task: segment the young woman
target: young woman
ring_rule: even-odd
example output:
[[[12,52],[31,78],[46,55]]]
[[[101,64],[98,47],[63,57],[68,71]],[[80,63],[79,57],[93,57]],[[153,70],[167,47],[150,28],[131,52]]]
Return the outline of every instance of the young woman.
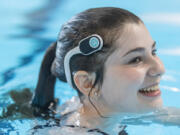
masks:
[[[142,20],[132,13],[124,9],[109,7],[105,7],[103,8],[96,8],[87,10],[78,14],[65,24],[62,27],[57,42],[51,45],[45,55],[41,67],[38,84],[35,91],[35,95],[32,104],[35,106],[45,110],[49,107],[50,103],[54,101],[54,88],[56,77],[62,81],[67,82],[77,91],[82,105],[72,113],[68,114],[64,121],[64,125],[71,125],[90,129],[97,128],[108,133],[113,133],[111,130],[119,121],[120,116],[132,113],[133,114],[149,112],[162,109],[162,103],[161,92],[159,88],[160,79],[164,72],[164,67],[160,59],[156,54],[156,42],[150,35]]]

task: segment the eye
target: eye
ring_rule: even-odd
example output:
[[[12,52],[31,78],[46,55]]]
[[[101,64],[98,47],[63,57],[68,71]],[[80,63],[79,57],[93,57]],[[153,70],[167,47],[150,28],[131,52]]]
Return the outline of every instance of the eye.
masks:
[[[140,57],[136,57],[130,61],[129,64],[137,64],[141,62],[142,62],[142,58]]]
[[[152,55],[155,56],[156,56],[157,49],[155,49],[152,51]]]

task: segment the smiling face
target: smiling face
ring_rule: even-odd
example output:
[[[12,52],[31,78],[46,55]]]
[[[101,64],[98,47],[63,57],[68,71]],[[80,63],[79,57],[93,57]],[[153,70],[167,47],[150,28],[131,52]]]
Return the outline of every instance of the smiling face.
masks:
[[[162,63],[158,57],[155,52],[155,41],[151,37],[146,27],[142,24],[127,24],[124,28],[123,34],[119,37],[115,43],[117,47],[116,51],[113,52],[108,58],[105,64],[104,80],[100,92],[100,98],[112,112],[144,112],[152,110],[158,108],[162,106],[162,100],[160,95],[160,91],[157,85],[159,84],[161,76],[164,72],[164,67]]]

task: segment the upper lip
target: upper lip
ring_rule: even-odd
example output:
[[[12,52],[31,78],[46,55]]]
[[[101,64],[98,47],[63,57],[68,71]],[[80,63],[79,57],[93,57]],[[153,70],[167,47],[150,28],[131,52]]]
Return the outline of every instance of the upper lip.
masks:
[[[156,83],[152,84],[143,88],[140,88],[139,90],[148,88],[159,84],[160,83]]]

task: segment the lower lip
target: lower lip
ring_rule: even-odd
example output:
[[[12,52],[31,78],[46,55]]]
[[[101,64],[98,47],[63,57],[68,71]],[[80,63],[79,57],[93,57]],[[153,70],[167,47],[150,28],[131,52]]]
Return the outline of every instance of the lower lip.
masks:
[[[152,92],[138,92],[142,95],[148,97],[156,97],[161,95],[161,91],[159,89],[157,90],[156,90]]]

